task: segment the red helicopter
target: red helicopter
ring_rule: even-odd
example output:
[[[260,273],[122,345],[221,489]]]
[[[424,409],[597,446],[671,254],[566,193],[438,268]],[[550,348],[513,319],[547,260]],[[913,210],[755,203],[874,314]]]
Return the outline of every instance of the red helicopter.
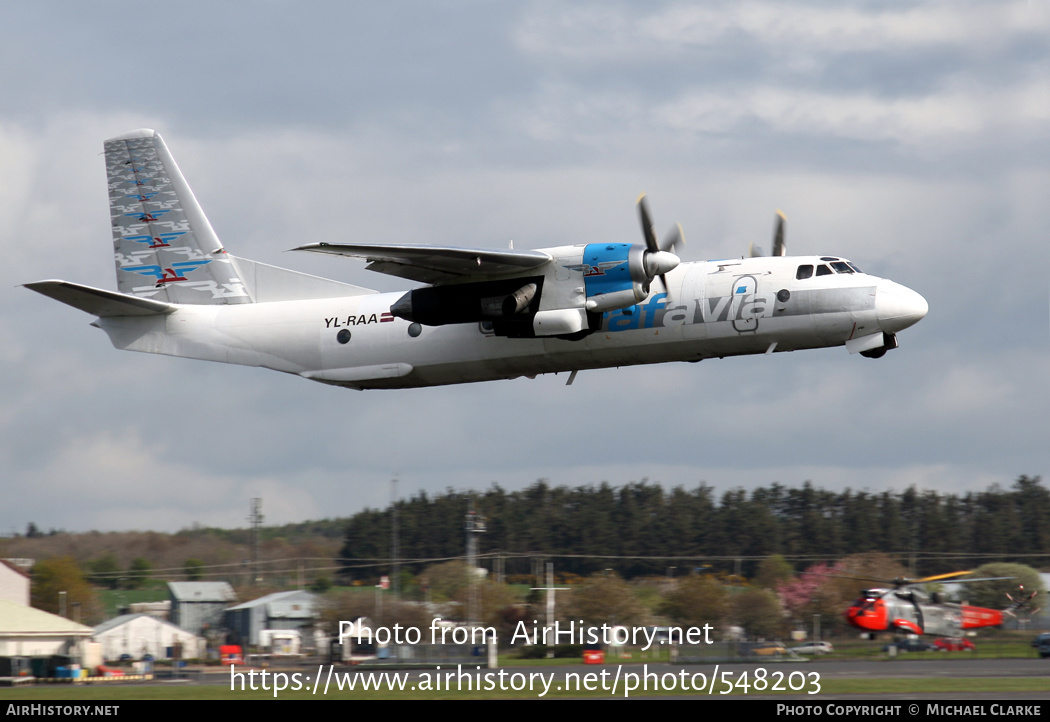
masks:
[[[1023,586],[1017,599],[1008,594],[1011,604],[1002,610],[960,604],[945,601],[945,595],[936,593],[929,595],[913,586],[971,573],[964,571],[916,579],[870,580],[893,584],[893,588],[874,588],[863,591],[844,615],[851,625],[870,633],[899,631],[909,633],[956,637],[964,630],[1002,625],[1004,613],[1013,616],[1015,612],[1028,605],[1037,595],[1037,590],[1025,596]],[[962,583],[1010,579],[1010,577],[957,580]]]

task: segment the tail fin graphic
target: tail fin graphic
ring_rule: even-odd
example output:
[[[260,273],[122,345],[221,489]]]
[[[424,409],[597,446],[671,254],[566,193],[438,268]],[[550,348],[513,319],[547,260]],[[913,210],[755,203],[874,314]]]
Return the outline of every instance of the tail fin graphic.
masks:
[[[118,286],[122,293],[172,303],[195,304],[222,304],[251,303],[252,299],[160,135],[153,130],[141,129],[104,141]]]

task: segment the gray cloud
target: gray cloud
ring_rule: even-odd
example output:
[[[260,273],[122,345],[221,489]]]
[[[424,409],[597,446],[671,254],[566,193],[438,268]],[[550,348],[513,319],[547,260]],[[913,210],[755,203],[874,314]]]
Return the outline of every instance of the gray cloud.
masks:
[[[269,522],[338,515],[387,503],[387,479],[400,473],[403,492],[527,484],[540,477],[567,484],[653,480],[668,484],[733,486],[811,481],[832,488],[926,488],[965,491],[1046,468],[1042,418],[1048,405],[1046,248],[1047,128],[1050,105],[1045,36],[1050,14],[1044,3],[725,3],[721,4],[473,3],[383,5],[239,3],[150,8],[116,3],[23,5],[0,30],[0,158],[0,232],[7,257],[0,292],[6,313],[0,323],[0,457],[10,499],[0,510],[0,528],[177,528],[194,523],[243,525],[249,497],[262,493]],[[401,286],[355,262],[284,251],[318,239],[528,247],[637,237],[634,196],[647,190],[659,226],[681,220],[687,237],[686,261],[740,255],[751,241],[768,246],[775,208],[786,210],[790,252],[838,253],[925,294],[931,313],[880,362],[849,356],[843,349],[583,373],[566,389],[563,376],[404,392],[347,392],[264,371],[116,352],[85,316],[16,286],[53,277],[114,288],[100,141],[139,126],[161,130],[228,249],[246,257],[390,291]]]

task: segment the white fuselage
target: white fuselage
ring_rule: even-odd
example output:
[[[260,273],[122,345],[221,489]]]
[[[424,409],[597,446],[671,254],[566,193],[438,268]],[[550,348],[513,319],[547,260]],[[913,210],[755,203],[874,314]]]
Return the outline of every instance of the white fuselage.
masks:
[[[108,317],[97,321],[118,348],[269,368],[323,382],[355,388],[401,388],[472,382],[594,368],[754,354],[853,344],[850,351],[867,349],[862,339],[881,339],[917,322],[928,310],[922,296],[898,284],[863,273],[849,272],[799,278],[799,267],[826,265],[827,257],[763,257],[682,264],[667,275],[668,293],[657,284],[642,304],[604,313],[600,328],[576,341],[556,337],[510,338],[494,335],[484,323],[419,326],[389,313],[402,292],[334,298],[227,305],[181,305],[170,315]]]

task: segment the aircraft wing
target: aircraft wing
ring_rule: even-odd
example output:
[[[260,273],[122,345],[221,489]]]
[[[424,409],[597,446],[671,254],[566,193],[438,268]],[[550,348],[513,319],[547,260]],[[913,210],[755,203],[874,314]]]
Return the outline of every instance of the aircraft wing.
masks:
[[[435,285],[513,276],[536,269],[552,259],[549,255],[541,251],[508,249],[502,250],[416,245],[379,245],[314,243],[292,249],[359,258],[369,261],[367,269],[424,283]]]

